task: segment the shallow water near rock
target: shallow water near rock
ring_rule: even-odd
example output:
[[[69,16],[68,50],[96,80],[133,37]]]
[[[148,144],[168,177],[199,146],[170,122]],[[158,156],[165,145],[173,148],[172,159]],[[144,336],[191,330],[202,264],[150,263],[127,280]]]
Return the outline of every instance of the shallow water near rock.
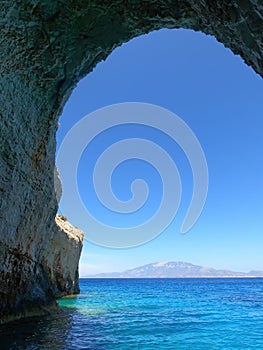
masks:
[[[67,298],[59,300],[61,311],[53,315],[10,323],[0,328],[0,349],[63,349],[67,350],[76,349],[119,349],[123,350],[136,349],[140,350],[165,349],[263,349],[263,279],[229,279],[80,279],[81,294],[72,298]]]

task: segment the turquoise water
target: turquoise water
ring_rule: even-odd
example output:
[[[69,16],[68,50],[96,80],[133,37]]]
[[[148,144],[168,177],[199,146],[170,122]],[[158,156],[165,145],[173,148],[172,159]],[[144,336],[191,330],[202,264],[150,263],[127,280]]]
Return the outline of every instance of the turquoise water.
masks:
[[[115,349],[127,350],[134,349],[142,350],[165,349],[175,350],[190,349],[196,350],[207,349],[263,349],[263,279],[80,279],[81,294],[75,298],[59,300],[62,310],[55,315],[23,321],[13,323],[0,328],[0,349],[63,349],[67,350],[82,349],[98,350]]]

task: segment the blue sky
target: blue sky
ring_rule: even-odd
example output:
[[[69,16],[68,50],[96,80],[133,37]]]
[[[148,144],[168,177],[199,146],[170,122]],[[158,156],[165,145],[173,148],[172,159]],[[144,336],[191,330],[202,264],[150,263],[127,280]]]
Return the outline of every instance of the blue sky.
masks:
[[[193,184],[190,167],[185,156],[178,146],[164,135],[146,127],[132,126],[120,126],[103,133],[88,146],[81,159],[78,170],[78,185],[82,200],[92,213],[108,225],[124,226],[135,225],[150,217],[158,206],[161,196],[162,186],[160,175],[147,163],[137,160],[128,161],[117,168],[112,177],[112,187],[116,196],[122,200],[128,200],[131,195],[129,187],[132,180],[140,176],[147,181],[149,188],[148,201],[141,211],[125,216],[108,211],[99,203],[92,188],[92,169],[100,153],[111,143],[130,137],[147,138],[157,143],[168,152],[176,163],[182,180],[182,201],[175,219],[163,233],[153,240],[140,246],[121,250],[101,247],[85,240],[80,266],[81,275],[110,271],[118,271],[156,261],[172,261],[180,260],[202,265],[245,271],[252,269],[263,269],[262,249],[263,245],[263,170],[262,158],[263,140],[262,134],[263,130],[262,118],[263,114],[263,83],[261,78],[237,56],[212,37],[188,30],[179,29],[157,31],[134,39],[118,48],[103,62],[99,63],[93,71],[78,84],[63,111],[57,136],[58,148],[69,130],[83,117],[99,108],[121,102],[143,102],[155,104],[172,111],[185,121],[197,137],[205,153],[209,172],[209,189],[206,203],[201,216],[192,229],[185,235],[180,234],[180,228],[190,202]],[[68,212],[63,212],[73,224],[88,232],[89,228],[74,209],[74,203],[70,203]]]

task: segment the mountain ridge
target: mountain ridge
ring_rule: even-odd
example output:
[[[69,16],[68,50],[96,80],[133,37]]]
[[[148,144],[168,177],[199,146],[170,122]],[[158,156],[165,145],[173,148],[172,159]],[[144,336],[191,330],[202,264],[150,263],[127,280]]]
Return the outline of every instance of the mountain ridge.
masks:
[[[247,273],[243,272],[239,272],[223,269],[216,269],[209,267],[191,264],[191,263],[180,261],[172,261],[168,262],[157,262],[151,263],[130,269],[120,272],[98,273],[100,274],[88,275],[83,278],[236,278],[252,278],[263,277],[263,271],[253,270]]]

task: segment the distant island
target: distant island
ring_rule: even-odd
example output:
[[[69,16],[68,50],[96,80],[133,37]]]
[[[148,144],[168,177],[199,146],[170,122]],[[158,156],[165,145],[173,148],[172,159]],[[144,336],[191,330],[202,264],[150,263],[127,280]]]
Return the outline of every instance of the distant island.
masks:
[[[250,278],[263,277],[263,271],[251,271],[247,273],[241,272],[237,272],[226,270],[219,270],[208,267],[200,266],[185,262],[157,262],[145,265],[132,269],[121,272],[103,273],[92,275],[86,276],[86,278]]]

